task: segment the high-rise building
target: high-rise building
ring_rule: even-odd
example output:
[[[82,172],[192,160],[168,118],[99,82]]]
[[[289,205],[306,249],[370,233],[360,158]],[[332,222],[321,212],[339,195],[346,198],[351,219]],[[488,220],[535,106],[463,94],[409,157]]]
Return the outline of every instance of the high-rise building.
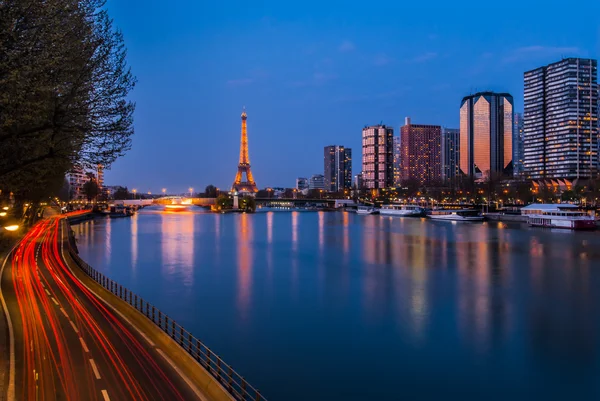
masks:
[[[324,189],[324,176],[325,175],[317,174],[311,177],[309,181],[309,189]]]
[[[99,191],[100,194],[104,185],[104,166],[100,164],[97,165],[96,174],[96,178]]]
[[[410,118],[406,117],[405,125],[401,127],[401,181],[416,180],[422,185],[429,185],[440,181],[441,177],[441,126],[431,125],[422,125],[412,124]]]
[[[89,180],[89,177],[84,169],[76,167],[74,167],[67,173],[66,178],[69,185],[69,196],[70,200],[83,200],[87,199],[86,195],[83,189],[84,184]]]
[[[481,92],[462,98],[460,110],[460,168],[463,174],[477,179],[482,178],[487,178],[491,175],[512,174],[511,162],[512,158],[513,118],[514,107],[513,97],[506,93]]]
[[[335,192],[342,191],[351,188],[352,172],[351,166],[352,162],[351,148],[344,148],[344,146],[332,146],[334,145],[324,147],[324,171],[325,183],[324,181],[325,190]]]
[[[302,177],[298,177],[296,180],[296,189],[300,191],[304,190],[309,188],[309,182],[308,178]]]
[[[598,165],[598,100],[597,61],[592,59],[569,58],[524,73],[524,168],[526,177],[533,179],[564,179],[568,180],[585,179],[592,177],[597,173]]]
[[[398,187],[401,183],[401,167],[400,163],[401,157],[401,145],[400,136],[394,136],[393,139],[393,185]]]
[[[362,172],[354,176],[353,188],[357,190],[359,190],[363,188],[362,176]]]
[[[515,177],[521,177],[524,171],[523,167],[524,155],[524,121],[522,113],[514,113],[513,140],[513,171]]]
[[[442,128],[441,150],[442,180],[451,185],[454,185],[460,176],[460,129]]]
[[[393,128],[382,125],[376,125],[363,128],[362,133],[362,184],[364,188],[371,189],[387,188],[393,186]]]

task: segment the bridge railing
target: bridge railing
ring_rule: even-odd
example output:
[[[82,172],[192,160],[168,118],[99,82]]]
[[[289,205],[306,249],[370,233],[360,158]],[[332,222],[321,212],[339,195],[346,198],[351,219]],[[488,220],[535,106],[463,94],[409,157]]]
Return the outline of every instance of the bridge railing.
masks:
[[[263,395],[227,364],[209,348],[180,325],[153,305],[139,296],[88,265],[74,250],[70,245],[70,252],[77,265],[81,268],[83,272],[104,288],[130,305],[149,319],[169,336],[211,374],[236,400],[247,401],[266,401]]]

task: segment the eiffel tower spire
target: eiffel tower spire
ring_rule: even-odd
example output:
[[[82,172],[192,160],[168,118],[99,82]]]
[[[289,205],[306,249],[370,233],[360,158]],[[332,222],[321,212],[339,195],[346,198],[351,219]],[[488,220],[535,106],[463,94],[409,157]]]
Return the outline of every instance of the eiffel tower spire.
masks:
[[[258,192],[255,181],[254,181],[250,167],[250,161],[248,151],[248,140],[246,119],[247,121],[247,115],[244,107],[241,116],[241,131],[240,154],[237,174],[236,175],[232,187],[232,191],[241,192],[247,192],[254,193]],[[246,180],[244,182],[242,179],[244,172],[246,176]]]

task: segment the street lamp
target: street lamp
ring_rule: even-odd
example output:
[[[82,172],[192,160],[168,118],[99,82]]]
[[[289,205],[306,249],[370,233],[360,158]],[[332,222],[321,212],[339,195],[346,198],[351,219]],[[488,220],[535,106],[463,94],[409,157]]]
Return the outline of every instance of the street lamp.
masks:
[[[164,195],[165,197],[166,192],[166,188],[162,188],[163,197]]]
[[[188,188],[188,189],[190,193],[190,197],[193,197],[193,188],[192,187]]]
[[[134,194],[134,199],[136,199],[136,197],[137,189],[132,189],[132,193]]]
[[[15,231],[19,229],[19,225],[11,225],[3,227],[8,231],[14,232]]]

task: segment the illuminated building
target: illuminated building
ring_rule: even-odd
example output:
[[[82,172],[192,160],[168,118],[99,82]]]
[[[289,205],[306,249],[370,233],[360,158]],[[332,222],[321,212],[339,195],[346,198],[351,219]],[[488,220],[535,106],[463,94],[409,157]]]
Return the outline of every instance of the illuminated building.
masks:
[[[298,177],[296,180],[296,189],[300,191],[304,190],[309,188],[309,182],[308,178],[302,177]]]
[[[441,179],[441,127],[434,125],[420,125],[412,124],[410,118],[406,117],[405,125],[401,127],[401,181],[417,180],[420,185],[427,185],[438,183]]]
[[[382,125],[378,125],[363,128],[362,133],[362,187],[368,189],[388,188],[393,186],[393,128]]]
[[[463,174],[478,179],[485,179],[492,175],[497,175],[511,173],[513,124],[513,97],[506,93],[482,92],[462,98],[460,113],[460,168]]]
[[[336,192],[351,188],[352,174],[352,168],[351,164],[352,160],[352,153],[350,148],[344,148],[344,146],[326,146],[324,149],[324,188],[328,191]]]
[[[596,174],[598,166],[598,102],[597,61],[590,59],[569,58],[524,73],[524,168],[526,177],[532,179],[563,179],[570,180],[590,178]]]
[[[309,189],[324,189],[324,175],[318,174],[316,174],[311,177],[309,181]]]
[[[455,184],[460,176],[460,169],[459,165],[460,159],[460,129],[442,128],[441,137],[441,150],[442,180],[452,185]]]
[[[514,116],[513,139],[513,168],[514,176],[518,177],[522,176],[524,171],[523,167],[524,157],[524,124],[523,115],[520,113],[515,113]]]
[[[393,139],[393,185],[397,187],[401,182],[401,172],[400,168],[401,168],[400,164],[401,156],[401,142],[399,136],[394,136]]]
[[[246,124],[247,115],[244,109],[241,115],[241,132],[240,155],[238,169],[232,187],[232,192],[245,193],[254,193],[258,192],[258,189],[252,175],[248,151],[247,122]],[[242,181],[244,173],[246,176],[246,180]]]
[[[362,189],[363,185],[362,180],[362,173],[360,173],[354,176],[353,184],[353,188],[357,190],[358,190]]]
[[[68,182],[69,186],[69,200],[86,200],[87,198],[85,193],[83,189],[84,184],[89,180],[88,176],[84,169],[80,168],[74,167],[67,173],[66,178]]]

